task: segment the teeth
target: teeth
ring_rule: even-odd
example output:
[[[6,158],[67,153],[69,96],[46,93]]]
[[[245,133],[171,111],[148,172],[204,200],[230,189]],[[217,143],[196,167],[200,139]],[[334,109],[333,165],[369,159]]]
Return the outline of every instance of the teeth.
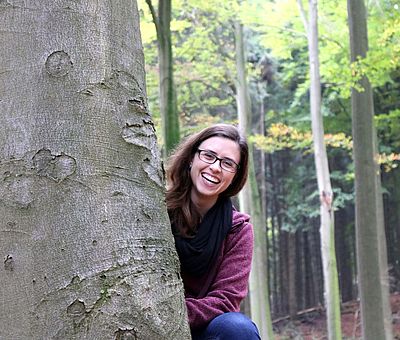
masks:
[[[205,173],[202,174],[203,178],[204,178],[209,181],[216,184],[220,182],[219,181],[218,178],[215,177]]]

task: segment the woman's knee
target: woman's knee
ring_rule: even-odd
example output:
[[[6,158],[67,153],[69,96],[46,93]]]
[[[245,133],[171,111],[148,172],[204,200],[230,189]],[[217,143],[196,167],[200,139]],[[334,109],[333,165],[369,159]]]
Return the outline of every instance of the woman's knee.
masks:
[[[256,325],[248,317],[241,313],[232,312],[228,312],[220,315],[211,321],[207,328],[219,338],[222,339],[260,339],[260,337]]]

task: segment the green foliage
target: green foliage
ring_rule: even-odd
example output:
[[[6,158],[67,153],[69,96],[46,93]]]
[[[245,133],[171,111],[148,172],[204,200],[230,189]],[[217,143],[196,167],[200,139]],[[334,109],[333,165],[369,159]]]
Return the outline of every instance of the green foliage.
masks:
[[[250,94],[253,100],[254,112],[258,112],[261,101],[264,109],[267,133],[265,137],[259,135],[249,136],[249,140],[257,147],[275,156],[285,153],[291,156],[287,160],[290,170],[284,176],[284,192],[279,198],[285,207],[286,227],[292,231],[319,214],[319,202],[314,175],[309,99],[308,54],[306,32],[295,0],[269,1],[262,0],[234,1],[174,0],[172,4],[172,29],[175,82],[183,136],[217,122],[231,122],[236,119],[234,42],[233,20],[241,20],[245,28]],[[351,158],[352,145],[351,137],[350,89],[362,75],[367,75],[375,88],[376,122],[379,139],[379,159],[384,170],[395,170],[399,163],[400,131],[400,110],[398,100],[400,77],[400,11],[395,0],[369,2],[369,53],[350,66],[346,0],[319,0],[319,46],[322,83],[322,111],[324,118],[325,137],[330,163],[340,163],[331,173],[335,197],[334,204],[337,209],[349,204],[353,197],[352,186],[354,176]],[[145,0],[139,0],[142,36],[145,52],[148,101],[158,131],[159,122],[157,56],[156,33]],[[303,1],[307,13],[307,2]]]

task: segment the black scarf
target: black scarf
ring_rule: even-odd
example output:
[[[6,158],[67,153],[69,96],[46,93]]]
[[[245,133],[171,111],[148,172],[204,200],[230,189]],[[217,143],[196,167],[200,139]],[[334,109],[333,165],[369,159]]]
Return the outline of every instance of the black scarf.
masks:
[[[192,238],[184,238],[179,236],[175,236],[175,244],[179,257],[182,271],[195,276],[201,276],[206,273],[217,257],[222,243],[230,229],[232,225],[232,204],[229,198],[218,200],[214,206],[207,212],[198,227],[196,235]]]

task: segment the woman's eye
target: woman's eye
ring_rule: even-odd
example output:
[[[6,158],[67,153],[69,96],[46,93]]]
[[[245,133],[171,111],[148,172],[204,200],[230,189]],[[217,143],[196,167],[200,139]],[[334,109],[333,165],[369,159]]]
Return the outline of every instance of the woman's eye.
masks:
[[[224,165],[230,168],[234,168],[235,166],[236,165],[232,162],[234,161],[227,160],[223,160]]]
[[[212,160],[216,157],[211,153],[204,153],[204,157],[210,160]]]

